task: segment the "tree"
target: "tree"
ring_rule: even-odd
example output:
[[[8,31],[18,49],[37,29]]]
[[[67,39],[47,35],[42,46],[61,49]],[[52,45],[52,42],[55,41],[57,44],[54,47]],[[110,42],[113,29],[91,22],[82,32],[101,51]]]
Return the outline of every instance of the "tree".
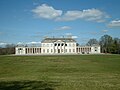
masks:
[[[118,38],[114,38],[113,45],[114,43],[114,49],[113,47],[114,52],[112,53],[119,54],[120,52],[120,39]]]
[[[94,39],[90,39],[86,45],[91,46],[95,44],[96,45],[100,44],[99,43],[96,39],[92,38]]]
[[[13,44],[7,44],[6,46],[7,54],[14,54],[15,52],[15,45]]]
[[[100,42],[99,43],[101,47],[101,51],[104,53],[111,53],[113,42],[113,41],[112,37],[108,35],[105,35],[100,38]]]
[[[13,44],[8,44],[4,47],[0,48],[0,55],[13,54],[15,53],[15,45]]]

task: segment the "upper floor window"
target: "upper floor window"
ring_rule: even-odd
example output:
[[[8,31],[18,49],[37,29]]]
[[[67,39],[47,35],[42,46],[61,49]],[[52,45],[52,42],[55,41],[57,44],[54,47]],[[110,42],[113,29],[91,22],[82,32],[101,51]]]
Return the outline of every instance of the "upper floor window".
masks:
[[[71,44],[68,45],[71,46]]]
[[[51,46],[52,48],[52,43]]]
[[[54,45],[55,46],[57,46],[56,42]]]
[[[43,48],[45,45],[46,44],[42,44]]]
[[[76,44],[73,44],[73,48],[75,45]]]
[[[49,47],[49,44],[47,44],[47,47]]]
[[[67,44],[64,45],[67,46]]]
[[[60,43],[57,45],[60,46]]]
[[[63,42],[61,45],[62,46],[64,46]]]

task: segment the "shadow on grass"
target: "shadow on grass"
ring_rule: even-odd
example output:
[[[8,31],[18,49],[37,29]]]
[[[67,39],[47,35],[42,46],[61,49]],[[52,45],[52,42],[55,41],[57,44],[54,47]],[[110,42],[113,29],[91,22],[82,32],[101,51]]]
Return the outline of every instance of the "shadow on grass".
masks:
[[[5,81],[7,82],[0,82],[0,90],[54,90],[55,87],[58,86],[58,82],[51,82],[37,81],[7,81],[9,82]]]

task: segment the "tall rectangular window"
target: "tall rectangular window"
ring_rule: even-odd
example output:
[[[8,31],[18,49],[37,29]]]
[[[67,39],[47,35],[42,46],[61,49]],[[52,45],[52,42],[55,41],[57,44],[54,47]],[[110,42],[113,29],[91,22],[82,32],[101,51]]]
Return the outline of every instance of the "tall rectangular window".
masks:
[[[43,49],[43,53],[45,53],[45,49]]]
[[[73,49],[73,52],[75,52],[75,49]]]
[[[47,53],[49,53],[49,49],[47,49]]]
[[[67,49],[65,49],[65,52],[67,52]]]
[[[67,46],[67,44],[64,45]]]
[[[56,42],[54,45],[55,46],[57,46]]]
[[[71,49],[69,49],[69,52],[71,52]]]
[[[60,46],[60,43],[57,45]]]

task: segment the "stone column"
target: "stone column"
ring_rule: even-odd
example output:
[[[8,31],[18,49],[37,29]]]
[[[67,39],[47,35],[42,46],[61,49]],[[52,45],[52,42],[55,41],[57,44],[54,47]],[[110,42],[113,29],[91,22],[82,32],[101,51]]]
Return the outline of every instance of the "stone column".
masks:
[[[33,48],[31,48],[31,54],[33,54]]]

